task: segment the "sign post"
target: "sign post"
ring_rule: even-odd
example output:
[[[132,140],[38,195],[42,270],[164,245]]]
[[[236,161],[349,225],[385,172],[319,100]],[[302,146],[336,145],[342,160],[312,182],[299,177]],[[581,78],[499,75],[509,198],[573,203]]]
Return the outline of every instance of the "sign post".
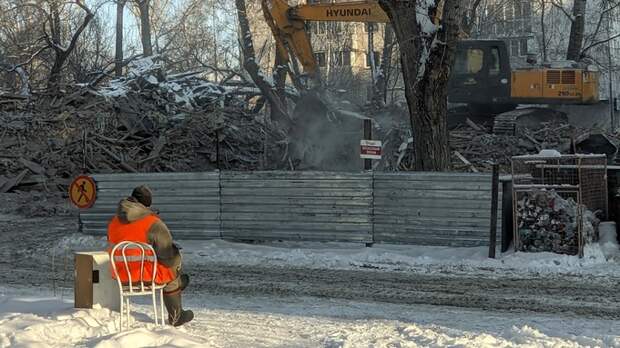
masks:
[[[363,123],[364,133],[364,137],[363,139],[367,140],[371,140],[372,138],[372,121],[369,119],[364,119]],[[370,159],[364,159],[364,170],[371,170],[372,168],[372,160]],[[363,155],[363,151],[360,153]],[[364,158],[363,156],[361,157]]]

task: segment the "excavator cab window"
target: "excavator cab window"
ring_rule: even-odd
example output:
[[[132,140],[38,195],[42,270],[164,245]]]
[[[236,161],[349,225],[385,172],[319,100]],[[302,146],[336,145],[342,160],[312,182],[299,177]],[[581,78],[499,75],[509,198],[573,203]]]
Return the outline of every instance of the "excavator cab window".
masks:
[[[482,49],[474,48],[471,48],[458,51],[457,50],[457,54],[455,66],[455,73],[460,74],[477,74],[481,72],[484,66],[484,52]]]
[[[500,55],[499,48],[497,47],[492,47],[491,50],[489,70],[489,75],[492,76],[497,76],[499,75],[501,71],[500,62]]]

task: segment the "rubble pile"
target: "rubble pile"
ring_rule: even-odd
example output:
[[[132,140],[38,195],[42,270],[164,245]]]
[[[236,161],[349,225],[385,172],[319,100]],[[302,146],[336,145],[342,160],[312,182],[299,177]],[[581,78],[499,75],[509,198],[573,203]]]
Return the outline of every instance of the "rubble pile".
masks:
[[[517,201],[517,211],[518,231],[520,243],[518,250],[528,252],[550,252],[574,255],[579,252],[579,238],[581,233],[585,242],[590,242],[596,239],[598,225],[599,221],[593,212],[582,206],[582,219],[581,230],[578,225],[580,219],[577,203],[571,198],[563,198],[555,191],[538,190],[527,193]]]
[[[577,128],[565,123],[551,122],[546,122],[538,125],[536,129],[518,128],[516,135],[493,134],[485,126],[477,125],[480,129],[475,129],[468,125],[458,126],[450,132],[450,143],[453,153],[453,168],[460,171],[476,171],[485,172],[491,170],[493,162],[500,164],[503,172],[510,172],[511,159],[513,156],[538,153],[543,149],[554,149],[562,153],[568,153],[572,150],[571,146],[576,139],[589,135],[587,130]]]
[[[511,170],[511,160],[513,156],[538,153],[543,149],[555,149],[562,153],[570,153],[574,142],[587,137],[590,134],[588,130],[580,129],[565,123],[551,122],[540,123],[536,129],[518,128],[516,135],[493,134],[490,126],[469,122],[454,126],[450,132],[450,141],[453,170],[465,172],[490,172],[494,163],[498,163],[502,172],[508,174]],[[383,141],[385,157],[381,162],[379,169],[392,171],[411,170],[413,163],[413,140],[409,123],[394,124],[376,131]],[[606,137],[613,138],[610,134]]]
[[[72,178],[81,173],[203,171],[218,169],[246,170],[271,169],[266,164],[266,154],[276,154],[283,146],[279,143],[285,137],[282,131],[263,124],[262,117],[247,110],[242,98],[193,74],[167,76],[160,66],[150,61],[139,60],[127,76],[99,88],[82,87],[47,100],[34,102],[25,100],[0,105],[0,193],[19,190],[64,191]]]

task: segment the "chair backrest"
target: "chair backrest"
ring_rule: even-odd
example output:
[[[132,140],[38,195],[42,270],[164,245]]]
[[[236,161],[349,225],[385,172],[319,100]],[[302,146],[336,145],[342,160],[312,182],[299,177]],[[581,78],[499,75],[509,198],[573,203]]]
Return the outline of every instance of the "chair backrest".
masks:
[[[157,270],[157,258],[154,250],[151,245],[139,242],[126,241],[116,244],[112,249],[110,255],[111,263],[113,270],[113,275],[117,279],[120,289],[127,285],[130,293],[137,291],[145,291],[145,289],[154,287]]]

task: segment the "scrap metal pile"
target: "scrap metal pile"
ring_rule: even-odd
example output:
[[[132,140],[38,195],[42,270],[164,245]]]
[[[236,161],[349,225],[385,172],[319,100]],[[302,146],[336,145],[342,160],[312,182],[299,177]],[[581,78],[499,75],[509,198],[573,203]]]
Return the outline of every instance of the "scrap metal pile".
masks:
[[[69,181],[79,173],[202,171],[217,169],[253,170],[266,168],[266,154],[275,153],[270,147],[277,147],[284,136],[282,131],[264,125],[260,117],[248,111],[243,100],[247,94],[240,97],[193,74],[167,75],[157,63],[141,60],[136,63],[126,77],[112,81],[100,88],[84,86],[55,96],[34,100],[16,99],[0,105],[0,193],[18,190],[65,190]]]
[[[530,252],[550,252],[574,255],[579,252],[579,239],[581,235],[585,243],[596,239],[596,233],[599,221],[593,212],[582,206],[580,215],[577,203],[571,198],[564,198],[554,191],[536,190],[538,191],[527,192],[522,198],[517,201],[517,216],[519,240],[518,250]],[[581,219],[581,227],[578,225]]]

